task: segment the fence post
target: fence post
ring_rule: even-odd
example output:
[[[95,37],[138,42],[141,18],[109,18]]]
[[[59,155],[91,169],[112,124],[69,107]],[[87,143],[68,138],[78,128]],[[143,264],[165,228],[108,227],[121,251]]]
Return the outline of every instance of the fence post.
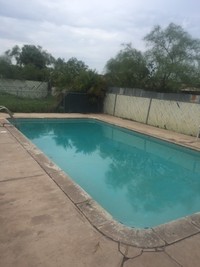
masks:
[[[147,113],[146,122],[144,123],[148,124],[149,115],[152,101],[152,98],[150,98],[149,106],[148,109]]]
[[[113,117],[115,115],[115,111],[117,98],[117,92],[115,95],[114,107],[113,110]]]

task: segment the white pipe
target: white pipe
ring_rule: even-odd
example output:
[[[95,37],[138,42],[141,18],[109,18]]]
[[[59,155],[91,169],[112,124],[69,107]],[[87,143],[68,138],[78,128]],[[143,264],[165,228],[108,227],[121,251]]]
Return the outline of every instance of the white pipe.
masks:
[[[12,112],[7,108],[4,106],[0,106],[0,110],[4,110],[9,114],[12,119],[14,119]]]

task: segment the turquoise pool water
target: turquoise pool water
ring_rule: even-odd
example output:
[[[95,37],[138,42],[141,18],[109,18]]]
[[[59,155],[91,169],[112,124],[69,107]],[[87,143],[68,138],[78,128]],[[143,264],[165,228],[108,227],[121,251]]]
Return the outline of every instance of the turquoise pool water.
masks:
[[[194,213],[200,211],[200,154],[199,152],[188,149],[144,135],[139,134],[122,128],[94,120],[83,119],[17,119],[17,125],[21,132],[25,135],[53,161],[61,168],[77,183],[87,192],[118,221],[128,226],[142,228],[146,228],[156,226]]]

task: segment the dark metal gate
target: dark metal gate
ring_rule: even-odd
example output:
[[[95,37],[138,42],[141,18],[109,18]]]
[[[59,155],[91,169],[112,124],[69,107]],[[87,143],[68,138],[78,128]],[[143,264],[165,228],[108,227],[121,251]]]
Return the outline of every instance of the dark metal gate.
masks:
[[[74,92],[70,92],[65,95],[64,94],[63,104],[64,108],[64,112],[69,113],[99,113],[102,111],[103,101],[95,96],[86,93]]]

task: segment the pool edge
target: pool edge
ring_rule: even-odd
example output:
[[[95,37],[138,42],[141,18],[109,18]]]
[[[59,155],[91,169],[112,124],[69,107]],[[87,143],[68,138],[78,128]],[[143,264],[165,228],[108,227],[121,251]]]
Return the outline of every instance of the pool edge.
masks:
[[[12,126],[6,121],[5,127],[17,140],[23,147],[34,159],[49,176],[60,188],[79,210],[96,229],[104,235],[115,241],[125,244],[141,248],[147,248],[147,249],[163,247],[174,243],[199,233],[200,231],[200,213],[196,213],[192,215],[153,228],[145,229],[131,228],[123,225],[117,222],[95,201],[79,186],[68,176],[53,162],[19,131],[14,127]],[[104,121],[104,120],[94,116],[89,118],[98,119]]]

